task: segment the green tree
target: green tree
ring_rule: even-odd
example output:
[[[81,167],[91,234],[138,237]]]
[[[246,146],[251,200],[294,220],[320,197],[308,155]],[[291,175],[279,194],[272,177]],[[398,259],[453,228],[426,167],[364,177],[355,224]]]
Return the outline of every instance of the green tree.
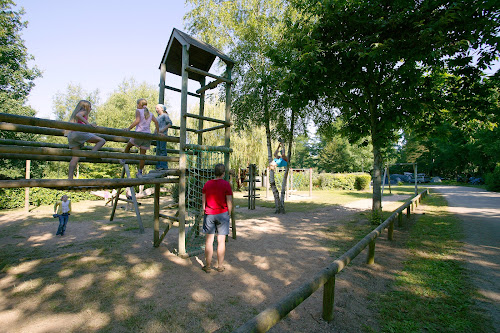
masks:
[[[24,13],[23,9],[17,11],[12,8],[17,4],[10,0],[0,0],[0,102],[0,112],[27,115],[34,115],[34,110],[28,107],[23,106],[29,93],[34,85],[34,80],[41,75],[40,71],[35,67],[30,67],[28,63],[34,59],[28,52],[21,35],[21,30],[27,27],[27,21],[21,20]]]
[[[263,126],[266,132],[267,158],[268,163],[273,160],[273,143],[279,137],[286,138],[289,155],[293,142],[293,135],[297,123],[301,122],[302,115],[284,99],[277,86],[278,79],[281,75],[280,69],[273,66],[267,53],[282,37],[283,27],[283,13],[288,2],[280,0],[222,1],[200,0],[186,0],[192,9],[185,17],[189,31],[199,36],[203,40],[227,53],[236,63],[232,72],[232,77],[235,82],[233,92],[232,110],[237,128],[253,129]],[[285,213],[284,200],[284,192],[286,187],[282,186],[281,195],[276,186],[273,172],[271,172],[270,183],[275,201],[276,213]]]
[[[76,106],[80,100],[88,100],[92,106],[92,110],[89,115],[89,121],[94,122],[96,118],[96,115],[99,103],[99,89],[89,92],[88,92],[83,89],[80,84],[75,84],[69,83],[65,92],[57,92],[55,96],[53,96],[53,113],[56,120],[65,121],[69,121],[69,119]]]
[[[35,116],[35,110],[30,107],[25,105],[26,100],[34,84],[34,80],[41,75],[40,71],[35,66],[31,67],[28,64],[33,58],[28,52],[21,35],[22,30],[27,27],[27,21],[23,21],[24,10],[14,10],[16,5],[13,1],[7,0],[0,0],[0,112],[29,116]],[[16,160],[0,159],[0,177],[13,178],[25,177],[25,160]],[[0,138],[7,139],[36,140],[38,135],[3,131],[0,134]],[[31,168],[33,176],[39,176],[43,171],[45,162],[34,161]]]
[[[383,161],[383,150],[395,143],[398,130],[414,126],[417,122],[429,121],[433,115],[443,110],[436,108],[451,95],[433,90],[446,73],[451,73],[458,79],[455,87],[463,91],[461,101],[469,103],[472,83],[482,76],[482,72],[498,55],[499,8],[496,2],[476,0],[448,1],[437,0],[407,1],[402,2],[379,0],[371,1],[349,0],[326,1],[304,0],[291,2],[300,13],[300,20],[291,19],[282,42],[274,56],[276,65],[286,67],[286,73],[283,80],[301,91],[304,104],[314,102],[332,106],[333,116],[344,120],[344,132],[353,140],[369,135],[373,146],[373,212],[381,210],[381,173]],[[455,100],[455,107],[449,111],[458,110]]]

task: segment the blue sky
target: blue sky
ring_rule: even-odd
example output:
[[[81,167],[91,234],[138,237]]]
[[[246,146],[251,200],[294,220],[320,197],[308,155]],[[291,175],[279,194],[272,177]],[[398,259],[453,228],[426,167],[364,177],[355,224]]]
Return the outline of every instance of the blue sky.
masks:
[[[183,0],[145,0],[141,1],[123,0],[87,0],[83,1],[65,0],[17,0],[17,5],[25,9],[24,20],[28,21],[28,27],[21,32],[29,53],[35,57],[34,64],[43,71],[43,77],[35,80],[36,85],[30,94],[28,102],[37,112],[37,117],[52,118],[52,99],[57,92],[65,92],[68,84],[79,84],[87,91],[99,89],[102,104],[125,78],[133,78],[137,81],[155,85],[159,83],[159,65],[173,28],[177,28],[184,31],[183,16],[188,11]],[[167,91],[167,98],[174,108],[181,96],[177,93]],[[180,76],[167,76],[168,85],[180,87]]]

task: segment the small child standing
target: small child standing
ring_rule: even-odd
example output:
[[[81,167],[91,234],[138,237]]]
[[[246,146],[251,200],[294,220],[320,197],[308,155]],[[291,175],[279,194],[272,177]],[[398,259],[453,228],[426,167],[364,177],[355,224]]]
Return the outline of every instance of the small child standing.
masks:
[[[130,130],[136,126],[136,132],[151,133],[150,128],[151,122],[154,122],[156,127],[155,134],[158,134],[159,127],[157,119],[149,111],[147,107],[147,100],[142,98],[137,100],[136,118],[130,126],[125,130]],[[125,153],[129,153],[131,147],[136,146],[140,151],[140,155],[145,155],[147,150],[150,148],[150,143],[151,143],[149,139],[143,139],[131,138],[127,144],[124,151]],[[145,163],[145,160],[140,160],[137,174],[137,178],[142,178],[142,175]],[[120,160],[120,163],[124,164],[126,162],[124,160]]]
[[[59,226],[56,235],[60,235],[63,236],[66,229],[66,226],[69,219],[69,216],[71,212],[71,201],[69,200],[67,195],[63,195],[60,200],[55,202],[54,209],[54,217],[58,217],[59,219]]]
[[[172,122],[166,110],[166,106],[162,104],[156,105],[156,110],[158,114],[157,120],[159,125],[159,134],[167,135],[168,129],[172,126]],[[161,141],[157,140],[156,155],[159,156],[167,156],[167,150],[165,141]],[[156,170],[163,170],[168,169],[168,163],[165,161],[158,161],[156,164]]]

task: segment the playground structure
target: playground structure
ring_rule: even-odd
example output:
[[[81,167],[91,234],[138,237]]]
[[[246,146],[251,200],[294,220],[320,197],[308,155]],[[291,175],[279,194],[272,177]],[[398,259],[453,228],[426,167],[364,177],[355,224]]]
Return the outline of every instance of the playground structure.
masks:
[[[258,191],[256,184],[260,180],[256,178],[258,173],[257,166],[254,164],[250,164],[247,169],[248,169],[248,180],[243,181],[248,183],[248,194],[243,197],[248,197],[248,209],[253,210],[255,210],[255,202],[256,198],[260,198],[260,195],[255,192]]]
[[[201,190],[207,179],[213,178],[212,171],[215,164],[223,163],[229,171],[230,140],[231,72],[234,62],[215,48],[192,37],[174,28],[160,64],[159,103],[164,104],[165,88],[181,93],[180,127],[175,127],[179,132],[179,136],[164,136],[104,127],[93,127],[81,124],[0,113],[0,130],[56,136],[64,136],[64,131],[68,130],[95,133],[108,141],[126,143],[131,138],[170,142],[179,145],[179,149],[169,150],[170,156],[142,155],[122,152],[116,148],[103,148],[99,151],[94,152],[87,149],[77,150],[67,149],[69,145],[17,140],[0,140],[0,157],[7,159],[59,161],[69,161],[74,156],[80,157],[80,163],[102,163],[119,164],[120,158],[126,161],[120,179],[30,179],[28,172],[28,161],[26,179],[0,180],[0,188],[19,188],[42,187],[72,191],[94,191],[104,189],[117,189],[110,221],[113,218],[122,188],[130,187],[140,231],[144,231],[134,190],[134,186],[154,183],[154,222],[153,245],[158,247],[169,230],[176,225],[179,230],[176,253],[183,258],[196,254],[200,250],[186,251],[188,241],[192,241],[199,236],[198,230],[202,215],[201,211]],[[216,87],[222,83],[226,84],[226,97],[225,120],[204,117],[205,92]],[[166,183],[179,183],[178,212],[173,216],[160,214],[160,185]],[[162,161],[178,163],[178,168],[139,178],[130,178],[129,164],[138,164],[139,160],[144,160],[149,165]],[[224,128],[224,146],[211,146],[203,145],[203,134]],[[182,76],[182,89],[165,86],[166,72]],[[226,64],[226,71],[222,77],[208,72],[217,57]],[[191,114],[187,112],[187,95],[199,98],[199,114]],[[201,86],[195,93],[188,92],[188,79],[198,81]],[[187,118],[198,119],[198,129],[187,128]],[[188,131],[197,134],[197,144],[188,144]],[[166,227],[160,236],[160,216],[168,221]],[[205,122],[212,122],[220,125],[205,128]],[[206,84],[206,76],[216,79]],[[237,237],[233,218],[233,238]],[[190,230],[186,238],[186,220]]]
[[[289,173],[288,173],[286,190],[285,194],[285,198],[288,199],[293,192],[297,192],[299,187],[303,187],[302,186],[301,182],[308,181],[309,197],[312,197],[312,175],[313,173],[312,168],[306,169],[299,169],[289,168]],[[267,168],[265,177],[266,183],[265,182],[266,194],[266,198],[270,197],[269,196],[270,180],[269,181],[270,170],[271,169]],[[275,173],[284,173],[286,168],[276,168]],[[302,173],[302,177],[297,176]]]

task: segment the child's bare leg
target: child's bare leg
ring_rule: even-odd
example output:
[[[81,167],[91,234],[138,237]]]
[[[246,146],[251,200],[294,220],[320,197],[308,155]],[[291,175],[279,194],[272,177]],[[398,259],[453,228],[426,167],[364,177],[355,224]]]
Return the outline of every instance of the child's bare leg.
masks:
[[[139,163],[139,168],[141,172],[144,168],[145,164],[145,160],[140,160]],[[146,153],[146,149],[140,148],[140,153],[141,155],[145,155]]]
[[[68,179],[72,180],[73,178],[74,172],[80,158],[81,157],[73,156],[69,164],[68,177]],[[74,147],[71,149],[75,151],[80,149],[77,147]]]
[[[106,140],[100,137],[96,136],[88,140],[88,142],[93,143],[95,143],[95,145],[92,149],[92,151],[98,151],[106,142]]]

